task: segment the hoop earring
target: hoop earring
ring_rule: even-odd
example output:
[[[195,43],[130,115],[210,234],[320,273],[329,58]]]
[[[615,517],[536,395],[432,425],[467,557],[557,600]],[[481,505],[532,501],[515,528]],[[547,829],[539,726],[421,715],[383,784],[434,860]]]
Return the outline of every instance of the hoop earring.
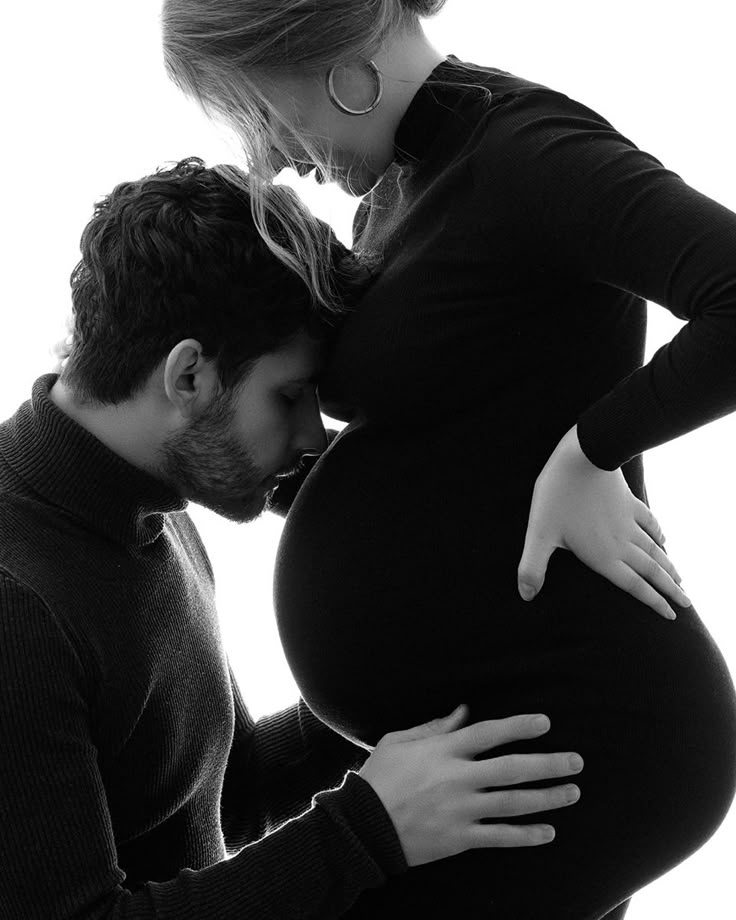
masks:
[[[338,110],[347,115],[354,116],[362,116],[368,114],[376,109],[382,99],[384,88],[382,75],[374,62],[371,60],[365,62],[372,72],[376,85],[376,94],[373,101],[367,108],[360,110],[352,109],[344,104],[337,95],[334,84],[334,79],[335,71],[338,65],[333,65],[328,72],[326,80],[328,96],[331,102]]]

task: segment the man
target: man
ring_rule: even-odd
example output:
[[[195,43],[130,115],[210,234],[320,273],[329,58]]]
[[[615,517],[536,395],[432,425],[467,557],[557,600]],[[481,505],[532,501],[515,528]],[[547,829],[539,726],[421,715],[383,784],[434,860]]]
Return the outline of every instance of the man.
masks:
[[[82,237],[82,259],[72,276],[75,339],[63,373],[39,378],[30,401],[0,427],[0,913],[5,920],[172,917],[182,920],[340,916],[364,890],[414,866],[477,846],[525,846],[547,842],[554,833],[539,824],[480,823],[558,808],[575,799],[575,787],[493,791],[533,780],[551,780],[576,772],[568,754],[474,759],[485,750],[545,733],[550,722],[526,716],[460,728],[467,715],[462,709],[435,723],[385,737],[370,756],[321,725],[302,703],[254,724],[231,677],[218,630],[210,563],[184,507],[189,498],[237,521],[249,521],[266,507],[280,479],[326,447],[315,389],[325,326],[311,305],[301,281],[267,251],[253,224],[243,176],[235,183],[193,159],[142,180],[121,185],[99,204]],[[348,255],[335,243],[335,273],[345,281],[352,270]]]

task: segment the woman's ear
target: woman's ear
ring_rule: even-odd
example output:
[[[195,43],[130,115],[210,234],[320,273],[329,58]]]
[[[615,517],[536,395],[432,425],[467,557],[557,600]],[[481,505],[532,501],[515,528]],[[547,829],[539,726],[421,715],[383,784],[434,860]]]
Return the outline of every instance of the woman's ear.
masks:
[[[167,356],[164,368],[164,388],[167,399],[180,415],[187,418],[197,414],[207,407],[218,391],[218,378],[214,362],[204,357],[202,344],[194,339],[185,339],[178,343]]]

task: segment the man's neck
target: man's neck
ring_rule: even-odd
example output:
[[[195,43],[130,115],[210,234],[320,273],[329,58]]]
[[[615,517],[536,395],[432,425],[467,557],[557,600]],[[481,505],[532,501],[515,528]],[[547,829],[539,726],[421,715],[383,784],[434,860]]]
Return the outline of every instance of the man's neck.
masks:
[[[58,379],[49,392],[50,399],[60,410],[116,454],[135,467],[156,475],[156,459],[161,441],[160,425],[156,421],[146,398],[125,401],[118,404],[101,404],[77,399],[72,389]]]

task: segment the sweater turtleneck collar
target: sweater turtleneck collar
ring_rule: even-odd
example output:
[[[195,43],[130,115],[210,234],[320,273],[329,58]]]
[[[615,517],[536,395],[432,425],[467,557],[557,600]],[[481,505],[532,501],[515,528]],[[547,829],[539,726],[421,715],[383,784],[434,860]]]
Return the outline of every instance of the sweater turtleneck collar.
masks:
[[[488,70],[477,68],[470,64],[465,64],[456,57],[451,55],[439,64],[420,87],[400,121],[395,138],[395,162],[401,167],[409,166],[425,157],[436,140],[442,137],[445,129],[450,127],[457,114],[456,110],[459,102],[473,92],[482,94],[490,99],[491,94],[488,87],[482,86],[489,78]]]
[[[154,541],[163,531],[165,513],[184,510],[187,503],[164,483],[121,458],[60,410],[50,399],[49,392],[57,378],[54,373],[38,378],[33,387],[32,396],[0,430],[0,454],[22,480],[46,501],[62,509],[96,531],[125,545],[144,546]]]

